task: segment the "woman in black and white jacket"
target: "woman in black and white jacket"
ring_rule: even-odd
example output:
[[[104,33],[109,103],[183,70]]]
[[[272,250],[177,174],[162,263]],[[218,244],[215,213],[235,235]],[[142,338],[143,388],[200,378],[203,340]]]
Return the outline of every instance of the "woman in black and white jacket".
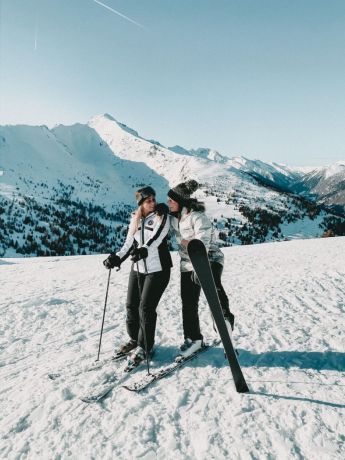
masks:
[[[130,340],[119,348],[116,355],[129,354],[129,363],[138,364],[146,358],[152,355],[157,317],[156,308],[163,293],[169,282],[172,263],[167,241],[170,224],[167,205],[156,205],[155,192],[152,187],[147,186],[136,191],[136,198],[138,206],[137,212],[133,213],[125,243],[118,252],[110,254],[108,258],[103,262],[106,268],[120,267],[121,263],[130,255],[133,263],[129,278],[126,307],[127,311],[126,322],[127,330]]]

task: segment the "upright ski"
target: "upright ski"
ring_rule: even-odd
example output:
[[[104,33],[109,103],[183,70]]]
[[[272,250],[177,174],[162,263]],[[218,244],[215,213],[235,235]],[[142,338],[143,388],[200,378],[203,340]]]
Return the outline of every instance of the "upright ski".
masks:
[[[218,296],[211,269],[206,249],[201,240],[194,239],[189,242],[187,249],[191,261],[207,300],[217,327],[230,367],[237,392],[242,393],[248,392],[249,390],[237,358],[233,345],[231,337],[231,327],[227,323],[224,317],[221,305]]]

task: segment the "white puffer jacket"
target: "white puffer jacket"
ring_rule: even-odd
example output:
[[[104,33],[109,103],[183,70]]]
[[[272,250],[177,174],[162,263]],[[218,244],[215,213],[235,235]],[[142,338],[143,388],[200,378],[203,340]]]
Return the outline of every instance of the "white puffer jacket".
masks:
[[[167,237],[170,227],[170,216],[165,214],[161,216],[154,212],[145,217],[141,218],[138,228],[134,234],[130,231],[135,224],[135,218],[133,213],[126,240],[122,248],[116,253],[121,259],[128,256],[133,247],[145,247],[148,251],[147,259],[143,259],[138,262],[139,272],[147,274],[157,272],[171,267],[172,263],[170,253],[167,244]],[[137,272],[137,265],[135,262],[133,269]]]
[[[179,246],[179,254],[181,259],[180,268],[182,272],[192,271],[193,267],[190,261],[186,247],[181,244],[182,239],[188,240],[198,239],[203,242],[207,249],[210,262],[217,262],[223,265],[224,263],[224,256],[215,240],[215,234],[210,220],[206,215],[204,211],[189,211],[185,208],[182,209],[180,220],[176,217],[171,216],[171,227],[175,234],[177,242]]]

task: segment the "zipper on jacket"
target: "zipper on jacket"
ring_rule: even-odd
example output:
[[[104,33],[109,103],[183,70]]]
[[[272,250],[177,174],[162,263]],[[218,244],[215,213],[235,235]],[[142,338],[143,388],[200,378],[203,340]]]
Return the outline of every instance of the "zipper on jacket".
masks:
[[[141,247],[143,246],[144,242],[144,234],[145,222],[145,218],[141,218],[141,234],[140,232],[141,240]],[[143,260],[143,261],[146,274],[148,274],[147,266],[145,257]]]

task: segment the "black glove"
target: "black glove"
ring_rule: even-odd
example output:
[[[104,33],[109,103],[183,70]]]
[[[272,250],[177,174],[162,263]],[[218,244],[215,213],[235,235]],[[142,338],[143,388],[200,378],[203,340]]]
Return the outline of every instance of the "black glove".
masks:
[[[112,269],[115,267],[120,267],[121,265],[121,258],[114,253],[111,253],[108,257],[108,258],[103,261],[103,265],[108,269]]]
[[[142,259],[146,258],[148,255],[148,251],[146,247],[142,247],[140,248],[136,248],[131,251],[131,256],[132,254],[131,261],[133,262],[137,262]]]
[[[158,216],[168,215],[169,210],[168,206],[164,203],[158,203],[156,206],[156,211]]]
[[[195,284],[201,286],[200,282],[195,272],[196,271],[192,271],[191,276],[191,281]]]

